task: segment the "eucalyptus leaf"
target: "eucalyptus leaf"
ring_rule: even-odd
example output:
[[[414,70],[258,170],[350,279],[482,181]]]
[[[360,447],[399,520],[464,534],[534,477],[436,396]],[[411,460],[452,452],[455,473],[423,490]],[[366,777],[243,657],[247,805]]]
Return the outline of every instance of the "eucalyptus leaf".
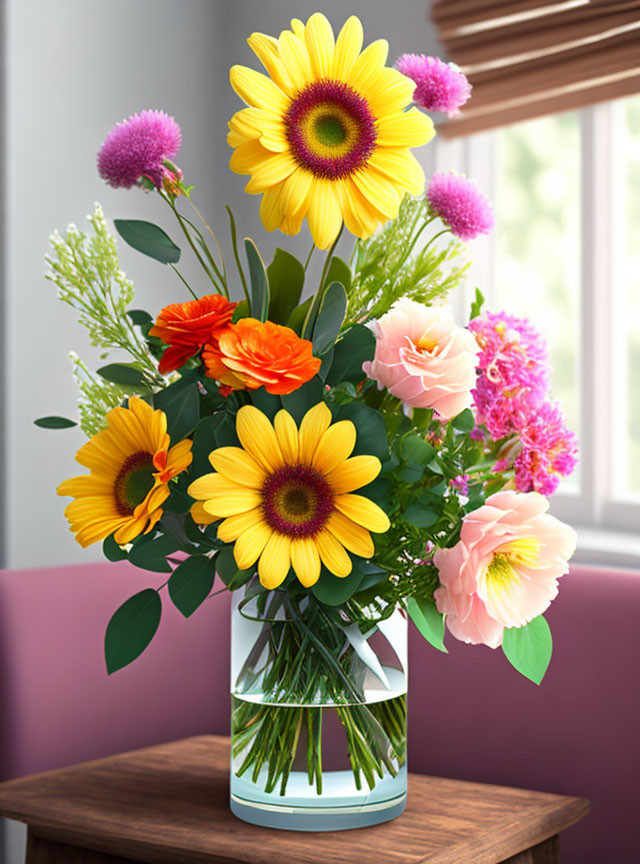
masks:
[[[251,287],[251,312],[253,317],[263,322],[267,320],[270,298],[269,286],[267,274],[262,260],[256,246],[250,238],[246,238],[244,242],[248,262]]]
[[[435,511],[416,504],[412,504],[406,509],[402,515],[403,519],[416,527],[422,528],[429,527],[436,524],[439,518],[439,514]]]
[[[327,288],[322,299],[314,325],[312,342],[313,346],[313,352],[316,356],[320,356],[330,349],[336,341],[346,314],[348,300],[344,286],[338,282],[332,282]]]
[[[126,314],[128,315],[134,325],[141,326],[152,323],[153,319],[151,315],[147,312],[143,310],[128,310]]]
[[[113,562],[124,560],[128,557],[126,552],[116,542],[112,534],[103,540],[103,553],[108,561]]]
[[[167,432],[170,437],[172,445],[183,439],[193,431],[200,419],[200,400],[197,383],[182,379],[154,395],[154,405],[165,413],[167,417]]]
[[[60,416],[51,415],[39,418],[33,421],[35,425],[41,428],[54,429],[61,429],[70,428],[78,425],[76,421]]]
[[[160,622],[162,609],[161,600],[157,591],[153,589],[145,589],[130,598],[118,608],[110,620],[107,627],[104,646],[107,671],[110,674],[128,665],[142,653],[151,641],[157,630]]]
[[[314,376],[312,379],[290,394],[281,396],[282,407],[286,409],[293,417],[298,425],[307,411],[323,399],[323,385],[318,376]]]
[[[147,385],[143,373],[136,367],[129,364],[119,363],[112,363],[98,369],[97,372],[101,377],[110,382],[133,388],[141,388],[146,389]]]
[[[353,325],[340,339],[334,346],[334,361],[331,369],[327,377],[327,383],[333,385],[342,381],[358,382],[363,380],[366,376],[362,368],[363,363],[373,359],[375,351],[375,336],[369,328],[362,325]]]
[[[552,636],[547,622],[542,616],[538,616],[525,626],[516,628],[508,628],[504,630],[502,648],[505,655],[512,666],[524,676],[539,685],[544,677],[552,656]]]
[[[428,642],[438,650],[444,653],[448,653],[443,641],[444,637],[444,616],[438,612],[437,608],[433,602],[425,599],[418,599],[414,597],[410,597],[407,602],[407,609],[411,618],[419,631]]]
[[[267,271],[270,292],[269,315],[269,320],[279,324],[286,324],[291,314],[299,302],[304,283],[305,275],[304,268],[300,261],[292,255],[280,248],[276,248],[272,263],[268,266]]]
[[[171,600],[186,619],[197,609],[210,593],[215,579],[216,564],[211,558],[201,555],[192,555],[177,566],[169,580],[168,589]]]
[[[149,535],[143,535],[133,546],[129,554],[129,561],[139,568],[156,572],[171,572],[171,566],[166,560],[166,556],[176,551],[179,547],[179,543],[175,538],[161,535],[157,538],[149,539]]]
[[[247,570],[240,570],[237,565],[235,559],[232,545],[227,545],[218,554],[215,560],[216,572],[224,584],[231,590],[235,590],[245,584],[251,579],[255,568],[251,568]]]
[[[402,440],[402,455],[405,461],[413,464],[424,466],[428,464],[432,459],[435,453],[434,447],[418,435],[410,435]]]
[[[365,573],[354,569],[348,576],[341,578],[336,576],[323,566],[318,581],[310,588],[313,594],[320,602],[330,606],[340,606],[352,597],[359,589],[363,581]]]
[[[383,462],[387,460],[389,456],[385,422],[380,413],[371,407],[360,402],[352,402],[341,407],[338,413],[338,420],[347,419],[352,421],[356,427],[357,437],[356,445],[352,455],[375,455]]]
[[[162,228],[152,223],[141,220],[129,220],[115,219],[114,224],[116,229],[124,241],[135,250],[164,264],[175,264],[180,260],[181,251]]]

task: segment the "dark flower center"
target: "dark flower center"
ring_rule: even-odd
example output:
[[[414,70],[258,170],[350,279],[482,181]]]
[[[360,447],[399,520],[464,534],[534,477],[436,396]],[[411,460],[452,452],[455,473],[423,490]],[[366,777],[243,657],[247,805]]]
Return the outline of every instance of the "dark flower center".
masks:
[[[375,120],[367,101],[345,83],[329,80],[311,83],[294,98],[285,118],[287,137],[294,156],[300,165],[318,176],[334,179],[350,175],[365,163],[373,151],[376,139]]]
[[[155,482],[153,475],[155,469],[152,455],[145,451],[137,451],[125,460],[115,480],[114,491],[116,506],[120,515],[131,515],[139,504],[145,499]]]
[[[321,474],[310,466],[290,465],[279,469],[267,477],[262,488],[264,517],[269,526],[279,533],[294,537],[306,537],[315,535],[323,528],[334,508],[334,495],[329,485]]]

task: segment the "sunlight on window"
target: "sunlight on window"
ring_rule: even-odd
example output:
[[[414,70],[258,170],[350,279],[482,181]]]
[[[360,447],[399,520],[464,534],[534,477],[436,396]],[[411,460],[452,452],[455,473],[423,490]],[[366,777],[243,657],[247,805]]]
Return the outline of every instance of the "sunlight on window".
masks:
[[[552,116],[508,127],[496,134],[497,151],[495,207],[497,228],[496,281],[492,306],[497,309],[504,308],[529,318],[546,338],[553,370],[552,396],[560,400],[572,429],[579,434],[579,393],[578,374],[579,352],[580,239],[580,129],[578,112]],[[577,470],[562,487],[573,489],[578,487]]]
[[[640,389],[638,377],[640,373],[640,97],[636,96],[623,101],[626,137],[623,158],[626,158],[624,184],[626,203],[624,210],[624,225],[620,227],[624,234],[620,275],[623,281],[623,308],[627,334],[625,350],[626,372],[626,465],[620,473],[623,487],[620,492],[637,496],[640,492]]]

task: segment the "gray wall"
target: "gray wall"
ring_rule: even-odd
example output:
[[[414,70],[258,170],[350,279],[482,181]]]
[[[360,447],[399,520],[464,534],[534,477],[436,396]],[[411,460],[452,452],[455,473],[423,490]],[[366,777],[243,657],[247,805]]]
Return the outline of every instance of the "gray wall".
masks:
[[[252,234],[267,256],[276,243],[303,253],[311,244],[305,228],[298,239],[265,234],[257,218],[259,198],[242,193],[246,179],[229,173],[225,122],[242,105],[228,85],[227,68],[236,62],[259,66],[244,40],[253,29],[276,34],[295,16],[305,18],[318,8],[327,13],[337,29],[352,11],[363,18],[366,42],[385,35],[391,43],[391,60],[404,51],[437,52],[424,0],[403,0],[390,4],[353,0],[348,8],[336,0],[316,4],[291,0],[216,2],[212,0],[55,0],[7,0],[6,164],[5,201],[7,221],[3,267],[6,290],[3,327],[4,368],[5,468],[3,472],[5,548],[3,565],[14,568],[76,562],[100,558],[99,546],[82,551],[67,529],[63,515],[64,501],[54,494],[57,483],[76,473],[75,452],[85,439],[79,430],[48,431],[32,426],[34,417],[50,414],[74,415],[76,393],[67,356],[71,348],[88,360],[97,360],[71,310],[56,299],[54,287],[45,281],[43,260],[51,231],[75,221],[79,226],[95,201],[101,201],[108,217],[141,218],[162,223],[177,240],[177,232],[154,196],[106,188],[95,171],[95,154],[107,131],[122,117],[144,108],[162,108],[175,116],[183,129],[184,144],[178,160],[189,180],[196,183],[195,200],[221,234],[225,234],[224,203],[232,203],[242,235]],[[183,299],[183,290],[170,271],[123,248],[121,265],[136,283],[137,305],[154,312],[166,303]]]

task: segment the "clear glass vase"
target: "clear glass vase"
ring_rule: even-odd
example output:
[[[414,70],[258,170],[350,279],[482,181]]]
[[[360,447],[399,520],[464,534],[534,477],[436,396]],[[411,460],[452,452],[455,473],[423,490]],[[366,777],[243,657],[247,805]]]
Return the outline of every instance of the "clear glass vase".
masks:
[[[404,810],[407,789],[406,756],[407,623],[400,610],[351,609],[349,618],[337,609],[318,604],[312,595],[295,598],[285,589],[266,592],[254,581],[234,593],[232,620],[231,696],[232,704],[231,810],[242,820],[274,828],[317,831],[363,827],[393,819]]]

